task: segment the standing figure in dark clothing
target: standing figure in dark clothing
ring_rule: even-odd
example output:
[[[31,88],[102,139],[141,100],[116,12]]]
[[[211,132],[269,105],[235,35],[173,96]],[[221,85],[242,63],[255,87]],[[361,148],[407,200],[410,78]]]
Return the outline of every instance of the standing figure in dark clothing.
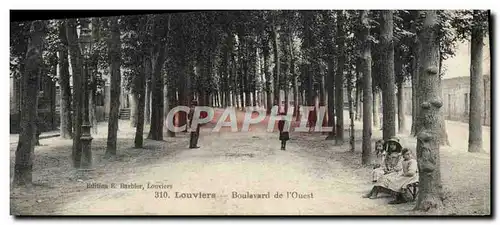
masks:
[[[191,131],[190,134],[190,143],[189,148],[192,149],[199,148],[199,146],[197,146],[199,135],[200,130],[200,126],[201,125],[197,124],[196,129]],[[189,127],[191,127],[193,120],[195,108],[197,106],[197,102],[196,100],[192,100],[190,110],[188,115],[189,121]]]
[[[315,129],[315,128],[317,121],[317,114],[316,107],[314,107],[310,112],[308,116],[308,120],[309,132],[310,132]]]
[[[284,116],[286,116],[286,113],[284,112],[279,113],[279,115],[283,117],[278,121],[278,126],[280,134],[279,138],[281,142],[281,150],[286,150],[286,141],[290,140],[289,139],[289,131],[285,131],[284,128],[286,120],[285,120]]]

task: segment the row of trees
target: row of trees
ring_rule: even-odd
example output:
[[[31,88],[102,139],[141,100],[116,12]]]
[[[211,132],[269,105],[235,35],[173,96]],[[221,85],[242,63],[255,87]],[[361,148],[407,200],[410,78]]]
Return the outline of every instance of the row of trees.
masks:
[[[243,109],[254,106],[265,106],[269,114],[272,105],[285,100],[285,108],[289,107],[288,93],[293,92],[294,115],[300,117],[299,105],[328,105],[327,124],[335,128],[326,138],[335,140],[336,145],[344,144],[344,91],[348,92],[351,148],[354,152],[354,120],[363,120],[362,164],[370,164],[372,125],[379,126],[379,104],[382,99],[382,124],[384,140],[396,135],[396,120],[401,132],[407,128],[404,122],[403,83],[411,81],[413,91],[411,132],[418,137],[418,159],[422,171],[427,171],[421,179],[431,186],[423,185],[417,208],[427,209],[438,205],[439,185],[439,144],[448,144],[443,114],[438,110],[441,106],[440,87],[443,60],[453,55],[456,42],[471,37],[473,44],[471,84],[471,104],[480,104],[484,101],[473,100],[482,97],[481,68],[482,37],[487,29],[487,14],[483,11],[414,11],[398,10],[376,11],[283,11],[216,11],[175,14],[141,15],[101,18],[88,18],[11,23],[11,62],[11,71],[20,71],[23,87],[22,116],[20,141],[16,153],[15,183],[21,185],[31,183],[31,170],[34,145],[30,144],[36,128],[32,123],[36,118],[36,86],[44,68],[59,67],[59,76],[54,76],[61,88],[61,137],[73,139],[73,160],[75,168],[80,168],[82,155],[90,155],[82,151],[81,143],[83,116],[88,112],[94,128],[96,124],[95,95],[102,90],[103,74],[110,74],[111,92],[106,156],[115,156],[121,83],[132,93],[132,125],[136,127],[135,148],[143,148],[144,124],[151,123],[148,139],[163,140],[164,120],[168,111],[178,105],[188,105],[191,99],[197,98],[200,105],[232,106]],[[481,146],[479,105],[471,106],[471,126],[470,151],[477,151]],[[178,116],[181,125],[186,124],[187,115],[181,112]],[[89,48],[82,41],[87,33]],[[285,99],[280,99],[280,90],[284,91]],[[167,135],[171,137],[176,134],[168,131]]]

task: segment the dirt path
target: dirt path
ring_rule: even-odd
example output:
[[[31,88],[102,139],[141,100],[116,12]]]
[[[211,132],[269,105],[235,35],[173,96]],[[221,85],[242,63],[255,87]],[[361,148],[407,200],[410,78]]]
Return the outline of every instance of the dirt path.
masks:
[[[205,127],[200,140],[201,149],[185,149],[168,158],[161,159],[153,164],[142,167],[122,179],[113,179],[114,183],[140,184],[146,187],[148,183],[172,185],[165,190],[151,189],[129,189],[115,188],[87,190],[83,195],[55,210],[53,214],[84,214],[101,215],[105,214],[188,215],[326,215],[406,214],[404,209],[386,205],[387,198],[372,200],[361,199],[361,195],[371,187],[365,178],[358,175],[351,169],[335,159],[331,154],[344,154],[345,150],[340,147],[336,148],[322,149],[322,141],[317,141],[317,134],[306,134],[294,137],[289,143],[286,151],[280,151],[276,133],[266,132],[266,125],[251,126],[250,132],[229,132],[209,133],[210,127]],[[268,198],[257,199],[241,198],[233,198],[233,191],[240,194],[253,193],[269,194]],[[186,193],[200,193],[215,193],[215,198],[177,198]],[[304,151],[303,143],[309,139],[316,139],[316,145]],[[155,198],[155,192],[167,191],[169,197]],[[104,182],[100,179],[99,183],[111,186],[111,182]],[[283,194],[283,198],[275,198],[275,193]],[[238,119],[240,122],[242,114],[238,113]],[[82,185],[92,182],[87,180]]]
[[[287,151],[280,151],[275,133],[270,133],[260,130],[247,133],[224,133],[205,135],[200,141],[201,149],[182,151],[171,158],[161,161],[138,173],[131,174],[123,183],[131,183],[144,184],[157,182],[173,186],[168,191],[170,198],[155,198],[155,190],[99,189],[91,195],[86,195],[56,211],[56,214],[153,214],[161,215],[186,214],[230,215],[261,215],[284,214],[296,215],[329,214],[347,215],[352,214],[391,214],[396,213],[389,207],[380,207],[385,200],[359,200],[369,186],[349,170],[334,160],[324,163],[319,171],[316,157],[303,153],[300,146],[291,140]],[[184,193],[201,192],[215,193],[215,198],[205,199],[175,198],[175,192]],[[270,199],[232,199],[232,191],[240,193],[270,193]],[[298,199],[286,198],[286,192],[295,192],[308,195],[306,199]],[[273,198],[276,191],[285,194],[283,199]]]
[[[224,132],[209,133],[214,124],[203,127],[200,142],[201,149],[187,149],[188,134],[179,132],[175,138],[166,137],[166,142],[146,141],[144,149],[133,149],[133,129],[128,128],[127,122],[121,121],[119,135],[119,156],[111,162],[103,158],[106,139],[104,133],[97,134],[93,143],[94,161],[94,171],[84,178],[76,180],[69,161],[71,140],[45,139],[41,141],[45,146],[37,147],[34,173],[35,183],[43,184],[30,190],[11,189],[11,206],[17,214],[68,215],[297,215],[402,215],[413,214],[414,202],[395,206],[386,204],[391,199],[382,197],[374,200],[364,199],[360,196],[371,188],[369,177],[370,168],[360,167],[361,130],[356,131],[356,153],[349,152],[347,138],[344,146],[334,146],[332,141],[325,141],[322,134],[293,133],[285,151],[281,151],[276,133],[265,132],[266,124],[251,127],[249,132],[233,132],[223,127]],[[470,154],[445,147],[441,154],[443,181],[449,196],[446,210],[438,214],[488,214],[490,209],[489,162],[488,154]],[[110,188],[112,183],[145,185],[149,184],[164,184],[167,189],[134,189]],[[270,193],[269,199],[252,199],[232,198],[232,192],[247,193]],[[180,197],[188,195],[183,193],[214,193],[215,198],[176,198],[176,191]],[[403,142],[411,148],[415,140],[403,137]],[[302,198],[287,198],[287,192],[301,194]],[[109,188],[88,188],[91,183],[109,186]],[[167,192],[169,197],[158,198],[154,192]],[[374,129],[373,140],[377,140],[382,134]],[[283,194],[283,198],[273,197],[277,192]],[[15,146],[11,143],[11,157]],[[238,113],[239,121],[243,113]]]

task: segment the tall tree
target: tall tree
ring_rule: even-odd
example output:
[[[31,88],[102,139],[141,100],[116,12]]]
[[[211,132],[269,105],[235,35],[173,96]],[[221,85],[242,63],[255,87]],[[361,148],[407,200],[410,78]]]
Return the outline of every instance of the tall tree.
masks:
[[[421,110],[417,119],[422,121],[422,127],[417,136],[417,156],[419,171],[419,193],[415,209],[424,211],[442,206],[442,186],[440,168],[439,144],[440,132],[440,119],[442,112],[441,108],[442,104],[440,93],[441,93],[439,70],[439,41],[437,33],[438,19],[436,11],[432,10],[424,11],[425,15],[422,32],[418,35],[421,43],[421,65],[419,71],[419,94],[422,100],[420,106]]]
[[[443,75],[442,66],[442,62],[451,56],[454,56],[456,47],[457,38],[455,30],[450,22],[457,15],[457,11],[447,10],[437,10],[438,22],[438,34],[437,32],[439,43],[439,73],[441,77]],[[443,113],[440,119],[440,145],[449,145],[449,141],[446,129],[446,125]],[[414,134],[417,135],[423,127],[422,121],[414,120]],[[422,101],[419,95],[416,95],[416,106],[420,105]],[[416,117],[417,119],[421,111],[420,107],[416,107]],[[417,56],[417,71],[420,66],[421,60]],[[419,44],[417,44],[417,48],[421,48]],[[417,75],[416,80],[420,79]],[[419,70],[418,75],[422,73]],[[419,88],[417,84],[417,93]]]
[[[263,53],[264,68],[265,82],[266,98],[267,106],[267,114],[271,114],[271,108],[272,110],[273,100],[271,83],[273,74],[269,71],[270,63],[270,53],[269,40],[268,36],[265,32],[262,39]]]
[[[469,131],[468,152],[479,152],[483,151],[482,142],[483,144],[482,131],[482,115],[484,111],[484,92],[482,62],[483,64],[483,38],[487,29],[487,16],[485,11],[477,10],[473,10],[473,21],[471,33],[471,55],[470,84]]]
[[[419,39],[417,35],[415,35],[413,40],[412,55],[413,55],[412,62],[411,84],[412,88],[412,117],[411,134],[416,136],[417,132],[416,133],[417,127],[417,116],[419,111],[418,102],[418,92],[417,90],[419,70],[420,44]],[[419,11],[413,10],[411,14],[413,22],[411,26],[410,32],[417,34],[417,20],[419,17]]]
[[[281,69],[280,68],[280,59],[278,39],[278,30],[279,28],[277,23],[278,23],[277,19],[278,17],[277,13],[273,16],[272,29],[272,35],[273,51],[275,67],[274,68],[274,101],[279,105],[281,104],[280,99],[280,85],[279,87],[280,79],[279,81]]]
[[[73,85],[73,97],[74,117],[73,121],[74,129],[73,141],[72,154],[73,166],[78,169],[80,166],[82,151],[81,153],[82,147],[80,137],[81,139],[81,127],[83,120],[82,116],[83,100],[82,90],[83,90],[82,80],[83,74],[83,60],[80,48],[78,44],[78,40],[76,24],[76,19],[68,19],[65,24],[66,32],[67,39],[69,48],[69,53],[72,71]]]
[[[357,82],[356,77],[359,70],[359,60],[360,56],[359,53],[360,45],[359,41],[357,37],[359,32],[359,21],[360,17],[358,16],[356,11],[348,11],[346,14],[346,21],[350,21],[346,25],[346,37],[345,44],[346,62],[347,78],[346,76],[349,117],[350,122],[349,129],[349,139],[350,149],[353,153],[355,149],[355,128],[354,121],[355,117],[354,108],[354,92],[355,82]]]
[[[354,75],[351,70],[347,75],[347,85],[349,114],[350,123],[349,132],[349,137],[350,149],[353,153],[355,149],[355,139],[354,134],[355,136],[354,123],[354,111],[353,106],[354,102],[353,95],[353,81]]]
[[[152,101],[151,99],[152,106],[150,131],[147,138],[154,140],[163,140],[163,117],[164,105],[163,98],[164,80],[161,73],[166,57],[166,41],[168,36],[168,32],[170,28],[170,14],[167,19],[160,16],[154,16],[153,33],[153,46],[151,58],[152,62]]]
[[[346,22],[345,19],[345,12],[342,10],[337,13],[337,46],[338,60],[337,71],[334,83],[335,83],[336,122],[336,128],[335,145],[342,145],[344,141],[344,119],[343,115],[344,105],[344,95],[343,90],[344,82],[344,78],[345,58],[346,60],[345,51],[345,46],[346,32],[344,27]]]
[[[31,34],[30,32],[31,22],[22,21],[24,22],[10,22],[10,64],[11,74],[14,79],[13,92],[14,97],[16,100],[15,104],[16,106],[17,120],[21,122],[21,112],[22,106],[21,102],[22,96],[22,88],[21,75],[24,71],[25,59],[29,41]]]
[[[92,128],[92,133],[97,134],[98,131],[97,126],[98,125],[97,120],[97,107],[96,102],[98,83],[98,63],[100,51],[99,52],[100,32],[100,19],[94,16],[91,20],[91,24],[92,28],[91,32],[92,44],[91,56],[89,74],[88,73],[90,83],[89,84],[89,91],[88,95],[89,101],[89,115]]]
[[[326,140],[333,140],[335,137],[335,96],[334,87],[336,58],[335,55],[336,50],[334,41],[335,27],[334,19],[331,12],[325,10],[323,15],[326,25],[324,28],[325,30],[324,37],[327,39],[325,44],[327,57],[326,56],[327,64],[327,72],[326,83],[325,85],[327,90],[328,120],[327,122],[328,126],[333,128],[331,132],[328,133]]]
[[[43,43],[46,33],[46,24],[42,21],[34,21],[31,23],[30,34],[30,38],[24,64],[24,70],[21,75],[23,97],[21,101],[22,106],[21,115],[21,130],[15,156],[14,177],[13,182],[14,186],[29,186],[32,182],[32,174],[34,150],[35,141],[34,139],[36,131],[37,109],[38,102],[37,97],[39,86],[42,64],[42,55]]]
[[[394,26],[393,17],[393,10],[385,10],[381,12],[380,42],[381,52],[381,72],[384,78],[382,84],[383,89],[382,94],[382,101],[383,105],[382,109],[383,113],[383,139],[386,140],[396,135],[395,128],[395,111],[396,107],[395,102],[395,86],[394,63],[394,53],[393,30]]]
[[[109,19],[109,25],[111,32],[111,37],[108,41],[109,51],[108,55],[109,55],[111,78],[111,85],[110,90],[111,94],[110,101],[110,112],[108,126],[107,144],[106,153],[107,156],[112,156],[116,155],[117,145],[117,136],[119,117],[120,98],[121,88],[121,74],[120,70],[121,64],[121,51],[120,30],[118,22],[118,17],[113,17]]]
[[[296,71],[296,62],[297,62],[296,58],[294,40],[294,34],[293,25],[290,30],[289,41],[288,40],[289,46],[290,58],[290,68],[292,83],[293,94],[294,110],[293,115],[298,119],[300,118],[299,99],[298,79],[298,75]],[[293,20],[295,16],[295,12],[290,12],[290,20]]]
[[[151,88],[152,84],[151,77],[151,73],[147,73],[149,74],[146,74],[146,79],[145,77],[146,83],[145,102],[145,124],[150,124],[151,122]]]
[[[403,62],[403,51],[401,48],[402,43],[398,43],[400,46],[396,48],[395,53],[395,77],[397,88],[397,104],[398,126],[398,133],[403,133],[406,129],[405,121],[404,102],[404,88],[403,86],[405,78],[404,79]]]
[[[372,38],[370,35],[370,22],[367,9],[361,12],[361,21],[363,29],[362,35],[363,39],[362,48],[363,46],[362,58],[363,56],[363,93],[363,127],[362,150],[362,165],[366,165],[370,163],[371,157],[371,147],[372,125],[372,83],[371,64],[372,66],[371,57],[371,50]]]
[[[314,63],[317,59],[314,55],[314,48],[316,44],[314,36],[314,32],[315,14],[313,11],[301,11],[302,17],[302,40],[301,49],[303,53],[305,59],[303,63],[300,68],[302,76],[302,82],[301,89],[305,91],[305,97],[304,101],[305,105],[310,106],[315,106],[314,73],[315,72],[313,67]]]
[[[71,108],[71,97],[70,76],[69,72],[68,51],[68,44],[66,36],[66,31],[64,23],[59,23],[59,38],[61,43],[59,47],[59,62],[58,62],[60,78],[59,80],[60,90],[60,100],[61,98],[60,107],[60,117],[61,115],[60,123],[60,127],[61,137],[65,139],[71,139],[73,135],[72,117]]]
[[[135,135],[134,144],[135,148],[143,148],[144,125],[145,121],[144,117],[145,115],[145,110],[146,82],[146,75],[150,70],[151,66],[149,65],[150,59],[146,57],[142,60],[143,66],[139,67],[144,71],[142,76],[136,76],[136,93],[138,102],[137,103],[137,118],[136,131]]]

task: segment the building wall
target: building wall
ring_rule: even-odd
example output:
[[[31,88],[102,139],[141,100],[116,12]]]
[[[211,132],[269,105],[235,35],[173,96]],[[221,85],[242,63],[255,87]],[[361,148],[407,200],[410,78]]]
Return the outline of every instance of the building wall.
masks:
[[[442,80],[442,87],[443,113],[446,119],[456,121],[468,122],[469,116],[469,108],[470,104],[469,100],[470,96],[470,77],[459,77],[455,78],[447,79]],[[483,125],[490,125],[491,121],[491,90],[490,92],[491,81],[490,76],[484,76],[484,102],[483,121]],[[404,101],[406,114],[411,115],[412,111],[412,92],[411,87],[405,87],[404,94]]]
[[[470,42],[465,41],[457,44],[455,56],[443,61],[442,100],[443,98],[443,111],[445,119],[457,121],[468,122],[468,117],[470,102],[469,103],[470,89]],[[484,101],[483,124],[486,125],[490,125],[491,121],[491,81],[490,76],[491,72],[489,36],[484,37],[483,56],[483,61],[482,65],[483,69],[484,87]],[[411,87],[409,86],[405,88],[404,98],[406,114],[411,114],[412,110],[411,101]]]

